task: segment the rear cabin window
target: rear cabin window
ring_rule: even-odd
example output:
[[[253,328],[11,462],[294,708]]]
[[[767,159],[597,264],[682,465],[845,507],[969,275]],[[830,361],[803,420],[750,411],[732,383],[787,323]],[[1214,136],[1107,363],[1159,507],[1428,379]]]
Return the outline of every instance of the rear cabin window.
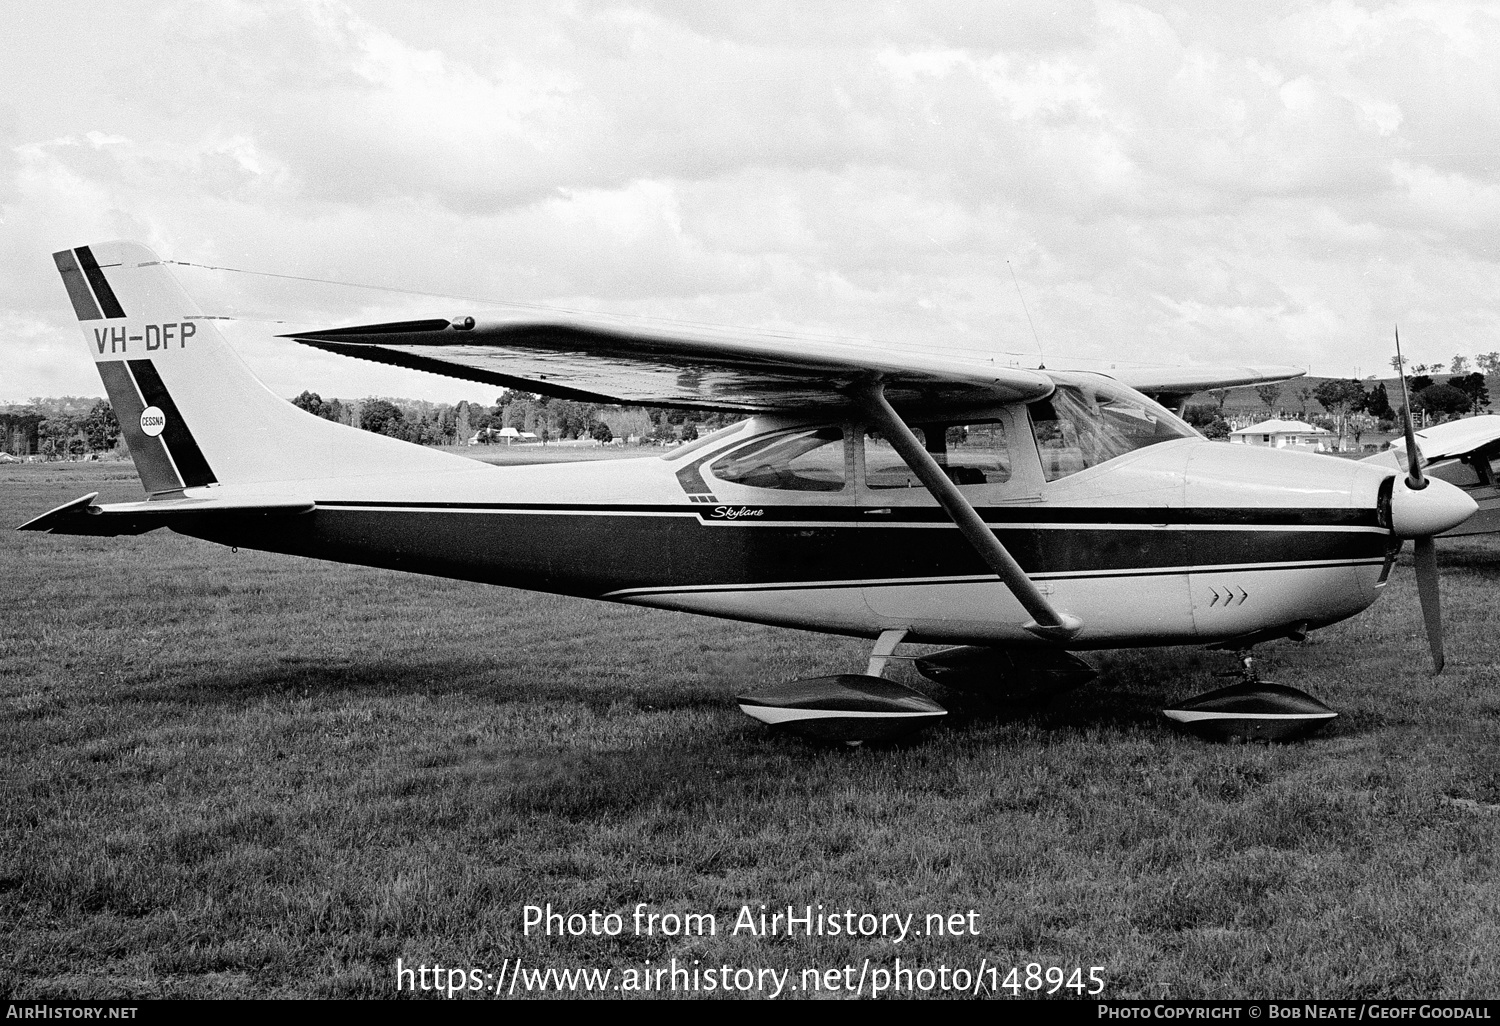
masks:
[[[1148,398],[1105,379],[1074,383],[1059,383],[1051,397],[1028,405],[1046,480],[1054,481],[1147,446],[1179,438],[1199,437],[1193,429]]]
[[[778,433],[755,440],[712,463],[708,469],[714,477],[722,481],[749,487],[795,491],[832,492],[841,491],[845,484],[844,432],[840,426],[830,426]]]
[[[996,484],[1008,481],[1011,475],[1009,451],[1004,426],[999,421],[973,424],[930,424],[913,426],[913,432],[951,480],[959,486]],[[865,482],[872,489],[923,488],[921,482],[891,445],[877,433],[869,433],[865,440]]]
[[[690,454],[709,447],[744,430],[749,424],[749,420],[742,420],[731,425],[718,429],[691,442],[679,446],[662,455],[662,459],[669,461],[676,461]]]

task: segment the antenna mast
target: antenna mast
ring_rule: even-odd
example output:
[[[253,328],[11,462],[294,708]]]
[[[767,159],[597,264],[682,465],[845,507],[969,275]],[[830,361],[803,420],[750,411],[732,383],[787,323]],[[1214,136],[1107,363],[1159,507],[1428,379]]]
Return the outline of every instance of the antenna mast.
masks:
[[[1026,304],[1011,262],[1007,258],[1006,263],[1012,277],[1019,298],[1033,335],[1039,354],[1039,369],[1045,370],[1045,355],[1037,332]]]

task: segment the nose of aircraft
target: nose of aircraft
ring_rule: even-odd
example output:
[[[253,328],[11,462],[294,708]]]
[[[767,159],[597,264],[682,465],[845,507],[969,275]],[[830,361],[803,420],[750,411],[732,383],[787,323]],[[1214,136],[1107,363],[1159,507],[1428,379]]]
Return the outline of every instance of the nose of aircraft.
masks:
[[[1391,501],[1392,533],[1401,538],[1417,538],[1439,534],[1461,524],[1478,510],[1476,502],[1461,489],[1449,483],[1432,478],[1426,478],[1426,487],[1419,489],[1410,488],[1405,478],[1398,475],[1394,483]]]

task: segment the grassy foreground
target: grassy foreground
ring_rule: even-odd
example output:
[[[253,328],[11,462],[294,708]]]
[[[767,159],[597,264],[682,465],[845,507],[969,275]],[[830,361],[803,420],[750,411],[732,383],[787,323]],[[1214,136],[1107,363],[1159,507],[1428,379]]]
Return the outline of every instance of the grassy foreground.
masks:
[[[1317,694],[1344,715],[1315,740],[1282,746],[1208,744],[1170,731],[1156,710],[1213,685],[1228,656],[1187,649],[1099,654],[1101,678],[1045,711],[1018,718],[929,684],[923,687],[955,711],[944,725],[899,745],[831,750],[765,731],[733,707],[737,688],[861,667],[864,642],[226,549],[168,533],[95,540],[16,534],[8,528],[90,490],[117,501],[140,495],[129,464],[0,467],[0,997],[394,996],[396,960],[503,972],[504,965],[625,970],[671,963],[788,970],[877,967],[1042,967],[1103,967],[1107,997],[1500,996],[1500,629],[1500,540],[1439,542],[1449,642],[1447,673],[1430,676],[1408,557],[1376,607],[1303,643],[1263,646],[1266,675]],[[745,904],[886,914],[974,912],[979,936],[769,938],[730,931]],[[524,935],[523,907],[550,903],[555,911],[622,914],[620,937]],[[716,936],[634,936],[631,915],[640,902],[657,914],[715,913]]]

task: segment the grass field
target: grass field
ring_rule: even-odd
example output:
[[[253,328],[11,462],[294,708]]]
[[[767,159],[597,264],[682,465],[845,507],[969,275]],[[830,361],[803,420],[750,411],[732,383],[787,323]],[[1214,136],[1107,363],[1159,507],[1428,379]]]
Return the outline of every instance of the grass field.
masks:
[[[1266,676],[1309,690],[1343,713],[1321,736],[1291,745],[1214,745],[1172,732],[1156,710],[1212,686],[1231,659],[1192,648],[1099,654],[1100,678],[1044,711],[1016,716],[930,684],[923,687],[954,711],[942,726],[897,745],[823,749],[764,729],[738,713],[731,696],[748,685],[860,668],[866,643],[222,548],[166,532],[119,539],[56,538],[0,530],[0,653],[0,997],[393,997],[396,961],[501,970],[506,965],[632,969],[669,964],[789,969],[795,986],[803,968],[924,967],[1102,967],[1108,997],[1500,997],[1500,634],[1496,622],[1500,540],[1439,542],[1450,641],[1447,673],[1430,676],[1408,556],[1378,605],[1342,625],[1260,650]],[[973,912],[979,936],[767,938],[729,932],[744,904],[879,913]],[[110,501],[140,496],[128,463],[0,467],[0,527],[7,528],[91,490]],[[523,906],[550,903],[557,911],[622,913],[621,937],[524,936]],[[716,913],[715,937],[633,936],[631,914],[639,902],[655,913]]]

